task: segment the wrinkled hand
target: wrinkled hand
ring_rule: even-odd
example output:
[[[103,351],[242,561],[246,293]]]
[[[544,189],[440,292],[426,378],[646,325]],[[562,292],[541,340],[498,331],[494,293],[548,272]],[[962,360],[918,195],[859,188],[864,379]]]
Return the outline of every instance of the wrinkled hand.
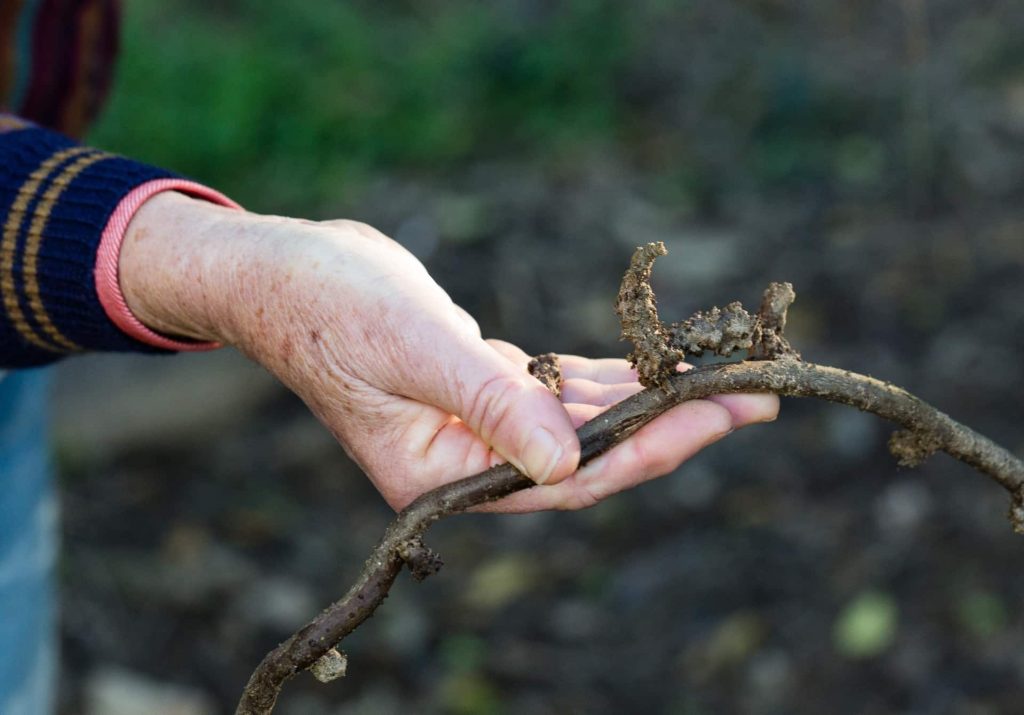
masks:
[[[482,340],[478,326],[430,277],[420,262],[398,244],[367,225],[349,221],[311,222],[230,211],[169,192],[149,200],[131,223],[120,258],[121,284],[130,308],[149,327],[169,334],[228,342],[259,362],[297,393],[361,466],[390,505],[398,510],[428,489],[480,471],[508,459],[542,486],[518,493],[490,507],[501,512],[584,508],[616,492],[673,471],[681,462],[738,427],[775,418],[779,404],[775,395],[732,395],[683,403],[647,425],[624,443],[577,471],[580,447],[573,429],[642,387],[624,360],[562,356],[563,389],[561,402],[526,373],[527,354],[507,342]]]

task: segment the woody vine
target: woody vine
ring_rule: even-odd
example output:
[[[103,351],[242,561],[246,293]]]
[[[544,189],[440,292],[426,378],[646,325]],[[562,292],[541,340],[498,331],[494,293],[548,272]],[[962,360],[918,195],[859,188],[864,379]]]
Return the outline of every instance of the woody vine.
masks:
[[[844,404],[877,415],[902,427],[891,436],[888,447],[901,465],[915,467],[940,450],[996,480],[1011,496],[1009,515],[1013,530],[1024,534],[1024,461],[901,388],[873,378],[837,368],[805,362],[784,336],[788,308],[796,297],[789,283],[770,283],[756,313],[749,313],[739,302],[697,313],[680,323],[664,324],[659,317],[650,280],[654,260],[667,253],[663,243],[651,243],[637,249],[623,278],[615,307],[622,324],[622,338],[634,343],[629,357],[645,390],[619,403],[576,430],[581,443],[581,466],[619,444],[656,417],[684,401],[729,393],[769,392],[788,397],[810,397]],[[424,493],[396,516],[371,554],[355,584],[341,598],[265,656],[250,677],[236,710],[236,715],[270,715],[285,682],[306,668],[323,683],[344,676],[348,658],[338,647],[341,641],[375,612],[404,566],[420,581],[441,568],[441,558],[423,544],[423,535],[433,522],[533,486],[534,482],[507,463]],[[560,378],[556,356],[548,354],[531,361],[530,372],[557,394]],[[745,350],[744,360],[703,366],[680,373],[675,367],[687,357],[713,353],[726,358]]]

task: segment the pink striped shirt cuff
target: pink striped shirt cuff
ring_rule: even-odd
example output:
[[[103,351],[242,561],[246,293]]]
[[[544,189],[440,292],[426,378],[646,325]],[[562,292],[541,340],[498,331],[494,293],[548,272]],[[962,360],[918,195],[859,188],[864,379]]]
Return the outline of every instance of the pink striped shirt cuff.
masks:
[[[219,348],[219,343],[183,341],[164,336],[146,327],[129,309],[119,284],[119,255],[127,227],[139,207],[152,196],[163,191],[176,191],[224,206],[241,210],[241,206],[221,193],[197,183],[181,179],[158,179],[141,184],[124,197],[110,217],[101,236],[94,273],[97,293],[101,304],[110,320],[123,332],[138,341],[154,347],[175,351],[204,351]]]

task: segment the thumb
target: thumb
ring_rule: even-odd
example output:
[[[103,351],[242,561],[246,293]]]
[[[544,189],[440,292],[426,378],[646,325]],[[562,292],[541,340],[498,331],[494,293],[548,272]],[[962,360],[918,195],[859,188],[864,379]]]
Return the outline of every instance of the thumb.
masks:
[[[558,482],[574,472],[579,463],[580,445],[569,416],[559,400],[523,369],[502,356],[480,338],[467,336],[447,350],[431,351],[432,357],[440,362],[427,374],[446,375],[448,379],[421,386],[424,393],[419,397],[456,415],[496,452],[539,484]]]

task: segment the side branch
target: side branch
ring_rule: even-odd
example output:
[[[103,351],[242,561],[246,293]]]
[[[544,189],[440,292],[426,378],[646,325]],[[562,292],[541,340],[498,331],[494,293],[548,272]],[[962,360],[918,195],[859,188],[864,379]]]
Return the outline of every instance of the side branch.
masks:
[[[917,464],[935,451],[944,451],[989,476],[1010,492],[1013,499],[1010,518],[1016,531],[1024,534],[1024,461],[904,390],[873,378],[839,369],[802,362],[790,356],[774,359],[704,366],[680,373],[615,405],[578,429],[584,464],[614,447],[660,414],[683,402],[717,394],[763,392],[793,397],[812,397],[851,406],[894,422],[907,430],[896,434],[890,447],[903,464]],[[338,601],[265,657],[248,682],[235,715],[270,715],[284,681],[301,670],[312,666],[373,613],[383,600],[406,559],[415,574],[436,570],[436,557],[421,545],[421,536],[431,524],[441,518],[533,486],[533,482],[506,464],[427,492],[398,515],[372,553],[355,585]]]

